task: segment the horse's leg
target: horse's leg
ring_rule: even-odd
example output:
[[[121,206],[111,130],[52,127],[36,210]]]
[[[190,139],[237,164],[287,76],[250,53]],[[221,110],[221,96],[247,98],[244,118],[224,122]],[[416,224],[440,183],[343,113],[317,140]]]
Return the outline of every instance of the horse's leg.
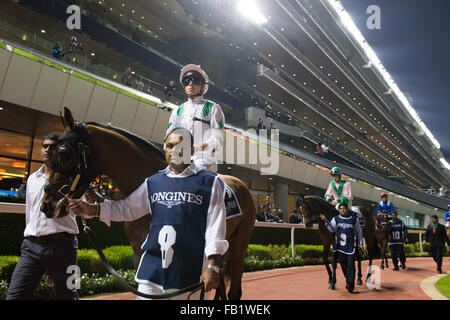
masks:
[[[369,261],[369,265],[367,274],[365,282],[370,282],[372,270],[372,262],[374,253],[373,242],[374,241],[369,242],[368,240],[367,245],[367,250]]]
[[[386,244],[383,239],[383,241],[381,241],[381,265],[380,269],[383,270],[384,270],[384,262],[386,259]]]
[[[138,268],[143,251],[141,247],[145,240],[149,232],[150,224],[150,215],[147,215],[137,220],[128,222],[124,222],[125,233],[131,246],[133,250],[133,258],[135,270]]]
[[[326,244],[324,241],[323,248],[323,262],[327,270],[328,276],[329,276],[329,280],[328,283],[331,284],[332,278],[332,272],[329,266],[328,261],[328,257],[330,249],[330,243],[327,242]]]
[[[360,251],[357,247],[355,250],[356,257],[358,264],[358,270],[357,285],[362,285],[362,279],[361,262],[362,258],[361,257]]]
[[[388,245],[387,241],[388,242],[386,238],[385,242],[385,246],[384,244],[385,248],[385,252],[384,250],[385,258],[386,267],[387,269],[389,268],[387,256],[386,251],[387,253],[387,243]]]
[[[246,249],[239,243],[233,236],[230,240],[229,249],[227,253],[226,267],[228,270],[228,274],[230,282],[230,288],[228,294],[228,300],[239,300],[242,295],[241,281],[244,270]]]
[[[336,278],[337,260],[337,252],[334,252],[333,250],[332,267],[332,279],[329,288],[331,290],[335,290]]]

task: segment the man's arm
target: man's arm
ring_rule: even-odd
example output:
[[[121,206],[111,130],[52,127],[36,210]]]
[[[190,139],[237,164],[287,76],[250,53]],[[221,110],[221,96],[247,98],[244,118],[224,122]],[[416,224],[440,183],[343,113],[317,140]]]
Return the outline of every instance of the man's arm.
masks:
[[[402,220],[403,232],[403,238],[406,242],[408,239],[408,230],[404,222]]]
[[[327,190],[325,195],[324,198],[327,202],[328,200],[328,199],[332,197],[332,193],[333,189],[331,183],[330,183]]]
[[[447,236],[446,230],[444,226],[442,224],[441,227],[442,225],[441,230],[442,230],[441,233],[443,237],[444,241],[445,242],[446,242],[449,247],[450,245],[450,240]]]
[[[342,193],[341,198],[347,198],[348,202],[350,202],[353,198],[352,196],[351,185],[350,181],[348,181],[344,184]]]
[[[333,233],[336,232],[336,222],[333,216],[331,222],[328,221],[326,217],[322,214],[320,216],[320,220],[321,219],[324,221],[325,225],[329,232]]]
[[[99,219],[109,226],[111,221],[132,221],[136,220],[149,213],[150,213],[150,205],[148,195],[147,178],[134,192],[124,199],[116,201],[106,201],[100,205],[100,215]]]
[[[221,256],[228,250],[228,242],[225,238],[226,234],[226,212],[224,200],[224,183],[217,175],[213,184],[213,185],[208,212],[205,236],[205,247],[204,251],[208,261],[208,265],[216,266],[220,266]],[[217,288],[219,284],[219,275],[213,269],[208,268],[201,274],[200,281],[204,282],[206,291]]]
[[[390,202],[389,209],[389,214],[393,212],[395,210],[394,206],[392,202]]]
[[[223,138],[224,132],[225,118],[223,112],[218,104],[214,104],[211,110],[210,129],[210,136],[206,142],[208,144],[208,148],[211,152],[216,151],[223,146]]]
[[[381,209],[381,204],[379,203],[377,207],[377,214],[379,214],[381,212],[382,208]]]
[[[426,229],[426,230],[423,241],[428,241],[429,233],[430,228],[429,228],[430,226],[428,225]]]
[[[100,205],[90,204],[79,199],[69,200],[69,209],[77,215],[83,215],[87,218],[91,218],[98,215],[100,220],[109,226],[111,221],[133,221],[149,213],[150,213],[150,206],[148,196],[147,179],[140,187],[124,199],[116,201],[106,201]]]

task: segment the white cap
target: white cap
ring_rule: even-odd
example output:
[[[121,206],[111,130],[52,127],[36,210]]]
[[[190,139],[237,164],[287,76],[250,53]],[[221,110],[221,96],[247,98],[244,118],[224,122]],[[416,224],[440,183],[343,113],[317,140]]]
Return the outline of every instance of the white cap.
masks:
[[[204,90],[202,94],[203,95],[207,92],[209,87],[208,82],[209,84],[209,78],[208,76],[203,69],[202,70],[200,65],[191,64],[187,64],[189,65],[185,65],[181,70],[180,77],[180,83],[182,84],[183,75],[189,71],[195,71],[201,74],[204,78],[205,79],[205,83]]]

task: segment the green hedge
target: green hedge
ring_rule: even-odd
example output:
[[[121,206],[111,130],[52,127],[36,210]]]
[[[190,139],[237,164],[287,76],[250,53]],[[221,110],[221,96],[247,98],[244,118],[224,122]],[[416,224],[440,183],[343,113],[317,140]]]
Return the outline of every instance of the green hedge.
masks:
[[[23,235],[25,227],[25,214],[5,213],[0,213],[0,255],[20,255],[20,249],[23,239]],[[101,248],[105,248],[109,246],[120,245],[130,245],[124,231],[123,223],[111,222],[111,227],[109,227],[102,222],[96,219],[88,220],[88,224],[91,228],[96,242]],[[76,219],[80,233],[77,237],[80,249],[91,249],[92,247],[88,239],[84,233],[80,217]]]

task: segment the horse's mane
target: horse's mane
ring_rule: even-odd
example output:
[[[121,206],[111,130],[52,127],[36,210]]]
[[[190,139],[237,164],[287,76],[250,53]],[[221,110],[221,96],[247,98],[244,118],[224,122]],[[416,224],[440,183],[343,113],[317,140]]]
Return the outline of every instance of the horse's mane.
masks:
[[[333,206],[321,197],[314,195],[309,195],[304,197],[305,202],[310,206],[316,210],[309,211],[312,213],[319,214],[323,214],[329,219],[333,217],[329,215],[333,215],[337,213]],[[319,205],[322,207],[318,208],[318,206]],[[315,203],[310,203],[313,202]]]
[[[147,151],[155,154],[163,159],[165,158],[163,151],[155,145],[147,140],[127,130],[113,126],[109,124],[108,125],[102,124],[95,122],[87,122],[86,125],[92,125],[100,127],[106,129],[111,130],[123,136],[131,141],[140,147]]]

